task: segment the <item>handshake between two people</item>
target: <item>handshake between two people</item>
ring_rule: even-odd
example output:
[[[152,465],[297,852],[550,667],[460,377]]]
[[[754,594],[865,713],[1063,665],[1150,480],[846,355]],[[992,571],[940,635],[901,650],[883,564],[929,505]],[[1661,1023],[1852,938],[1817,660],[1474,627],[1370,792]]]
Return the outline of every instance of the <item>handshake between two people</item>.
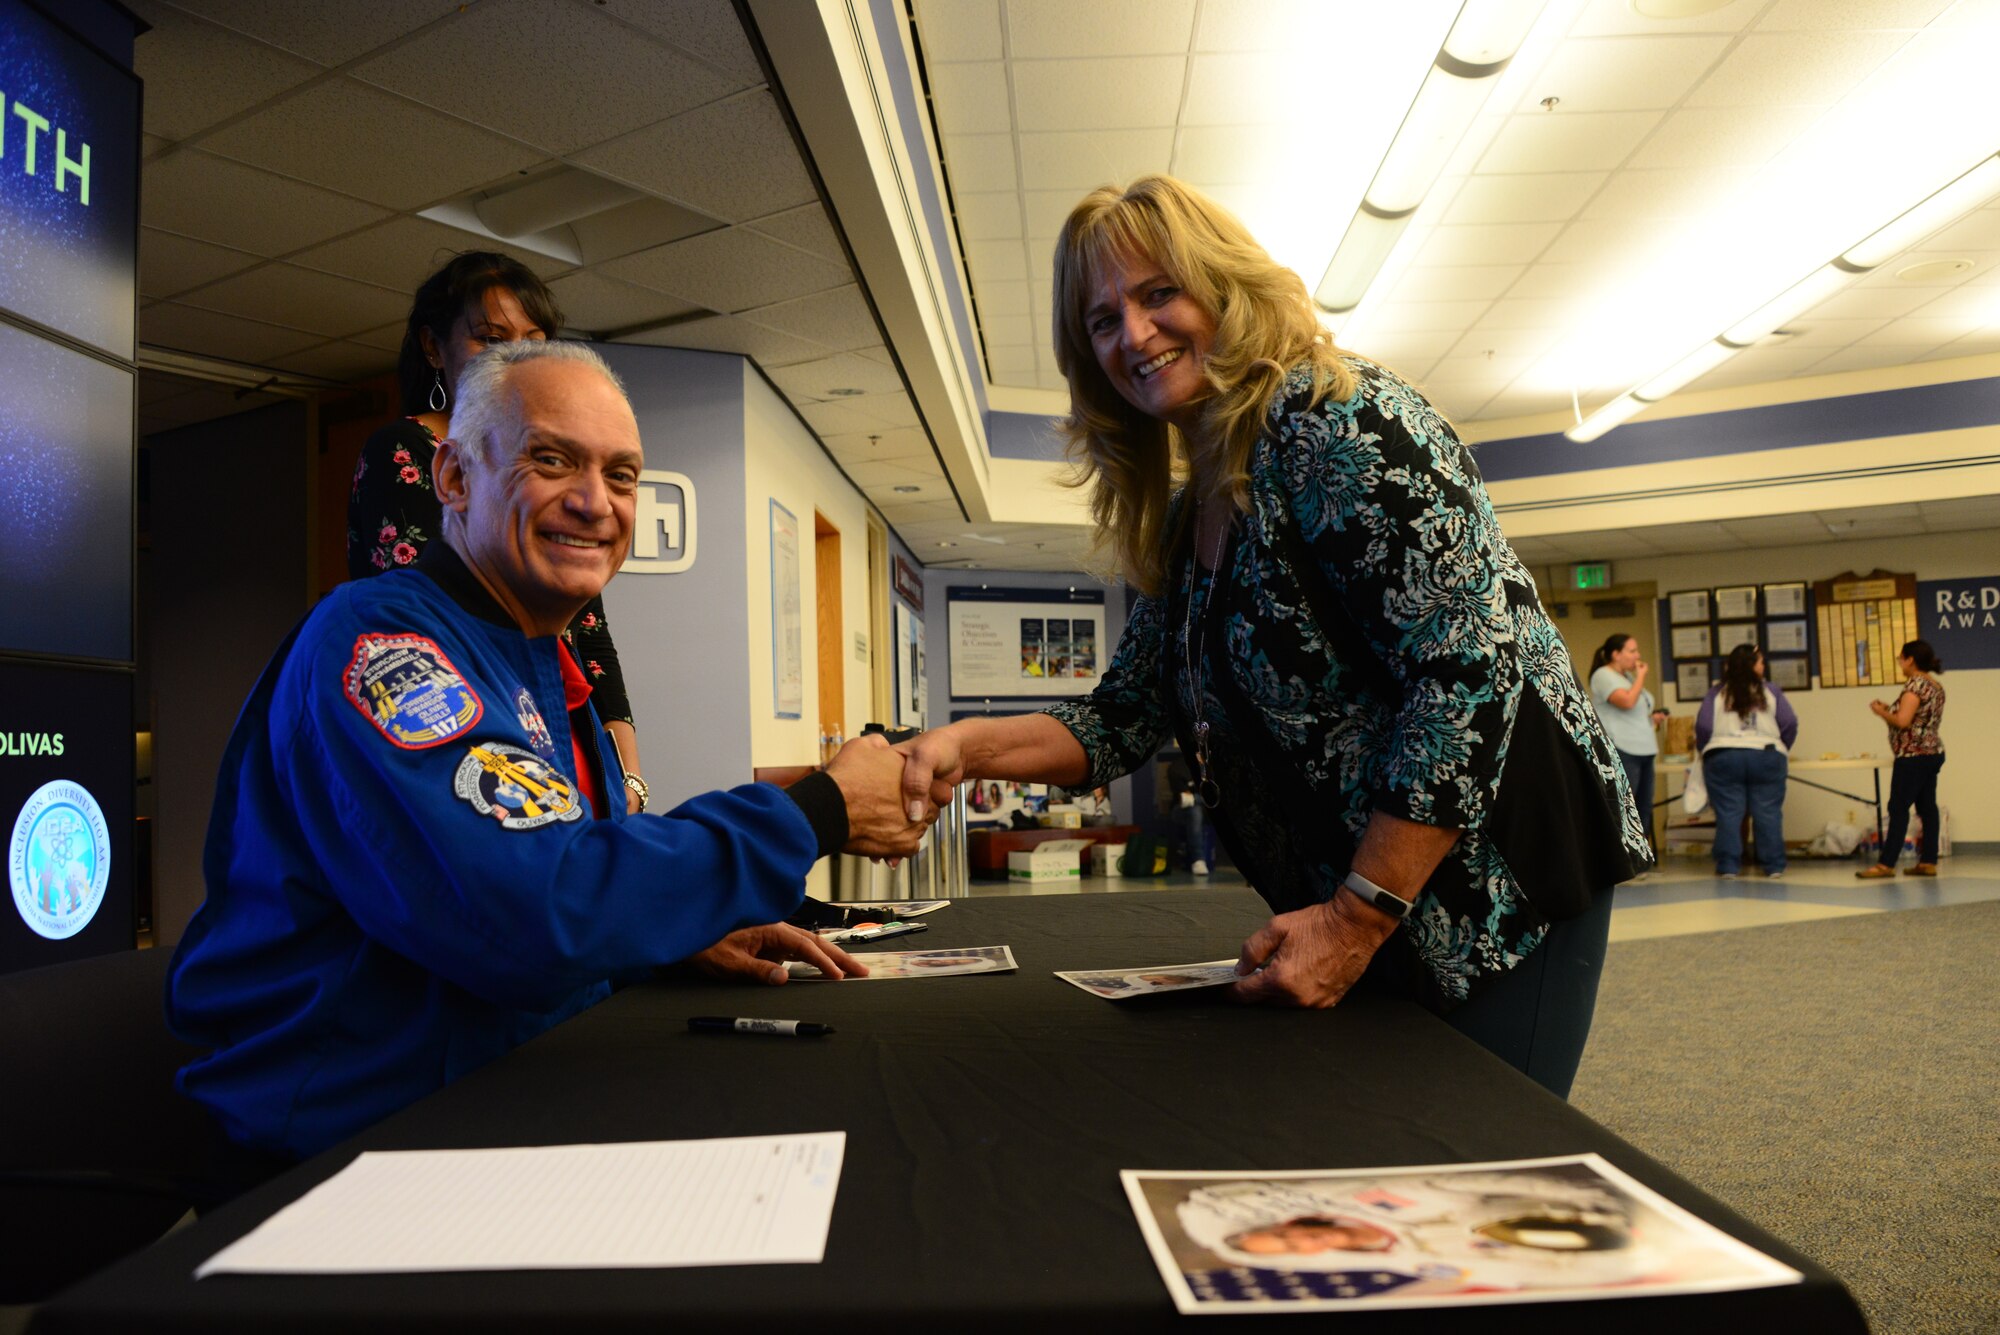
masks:
[[[879,858],[899,859],[913,854],[942,808],[952,800],[959,766],[955,754],[950,757],[953,770],[936,773],[934,733],[926,733],[894,747],[880,734],[865,735],[845,744],[825,767],[840,789],[847,809],[850,838],[843,852]]]

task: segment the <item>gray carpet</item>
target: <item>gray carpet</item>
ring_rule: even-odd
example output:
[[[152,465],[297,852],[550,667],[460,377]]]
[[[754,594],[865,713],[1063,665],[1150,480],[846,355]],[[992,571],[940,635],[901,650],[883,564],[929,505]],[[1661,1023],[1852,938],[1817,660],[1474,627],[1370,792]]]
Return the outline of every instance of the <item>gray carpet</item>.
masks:
[[[2000,997],[1994,961],[2000,950],[2000,901],[1623,943],[1611,946],[1592,1036],[1571,1099],[1576,1106],[1826,1266],[1850,1286],[1879,1335],[1936,1335],[2000,1331]]]

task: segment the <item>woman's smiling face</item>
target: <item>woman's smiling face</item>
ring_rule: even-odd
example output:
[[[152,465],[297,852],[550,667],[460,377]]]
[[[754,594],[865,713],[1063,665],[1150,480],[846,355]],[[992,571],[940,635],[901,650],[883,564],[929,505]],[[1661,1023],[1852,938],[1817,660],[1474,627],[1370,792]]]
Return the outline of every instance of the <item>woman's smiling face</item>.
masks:
[[[1082,319],[1098,363],[1112,387],[1140,412],[1188,430],[1199,417],[1200,407],[1211,391],[1204,370],[1215,333],[1215,319],[1166,275],[1162,266],[1142,256],[1116,255],[1098,275]]]

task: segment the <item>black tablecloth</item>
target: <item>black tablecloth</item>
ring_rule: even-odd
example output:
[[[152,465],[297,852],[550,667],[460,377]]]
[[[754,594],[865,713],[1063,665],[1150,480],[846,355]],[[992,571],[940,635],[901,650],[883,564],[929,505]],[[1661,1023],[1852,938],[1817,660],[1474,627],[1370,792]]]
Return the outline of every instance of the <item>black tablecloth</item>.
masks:
[[[1117,1179],[1119,1169],[1287,1170],[1482,1161],[1594,1151],[1703,1218],[1806,1273],[1804,1285],[1712,1295],[1341,1315],[1360,1330],[1686,1331],[1692,1329],[1866,1330],[1851,1297],[1823,1270],[1494,1059],[1412,1004],[1363,998],[1320,1013],[1234,1007],[1210,991],[1111,1004],[1051,977],[1051,970],[1168,964],[1231,956],[1266,912],[1248,891],[1153,892],[964,900],[925,919],[932,930],[884,946],[1010,945],[1021,967],[1015,974],[763,988],[675,978],[630,988],[538,1040],[59,1297],[35,1316],[35,1332],[160,1330],[367,1331],[402,1325],[487,1331],[571,1329],[813,1329],[934,1320],[950,1332],[1029,1329],[1038,1321],[1107,1333],[1180,1323]],[[811,1132],[846,1130],[847,1153],[822,1265],[371,1276],[190,1278],[197,1264],[367,1149],[497,1146]],[[838,1034],[817,1041],[686,1032],[694,1014],[745,1014],[832,1022]]]

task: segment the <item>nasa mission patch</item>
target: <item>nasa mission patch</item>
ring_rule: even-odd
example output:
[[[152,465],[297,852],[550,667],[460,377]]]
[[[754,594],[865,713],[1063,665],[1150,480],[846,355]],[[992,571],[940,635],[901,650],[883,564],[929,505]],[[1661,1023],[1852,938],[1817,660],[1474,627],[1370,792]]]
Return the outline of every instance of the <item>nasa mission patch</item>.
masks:
[[[553,822],[577,820],[585,814],[573,784],[550,764],[527,750],[505,743],[486,741],[473,744],[454,775],[454,793],[481,815],[492,817],[509,830],[528,830]]]
[[[17,911],[32,931],[49,940],[61,940],[74,936],[90,922],[102,903],[110,875],[111,853],[106,820],[95,798],[80,784],[65,779],[45,783],[31,795],[16,817],[8,850],[8,877]]]
[[[434,641],[421,635],[364,633],[355,640],[353,657],[343,677],[346,697],[390,742],[404,749],[417,750],[439,745],[462,733],[478,720],[484,707],[478,696]]]

